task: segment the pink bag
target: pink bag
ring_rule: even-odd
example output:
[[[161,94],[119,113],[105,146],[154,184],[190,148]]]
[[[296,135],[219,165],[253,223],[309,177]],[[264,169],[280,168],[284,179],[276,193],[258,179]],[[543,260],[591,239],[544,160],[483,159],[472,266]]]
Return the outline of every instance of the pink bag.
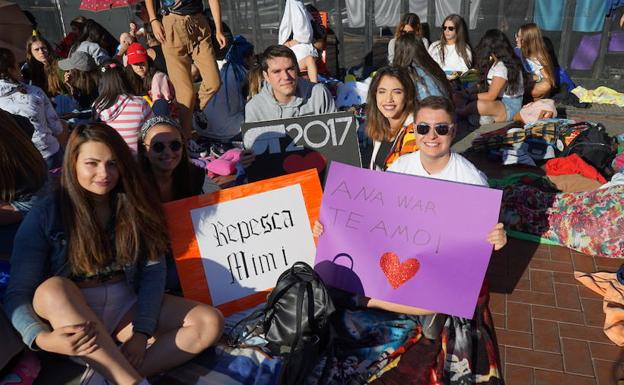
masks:
[[[236,171],[236,166],[240,160],[240,156],[242,151],[239,149],[230,149],[218,158],[208,163],[206,167],[208,171],[221,176],[230,175],[234,174]]]
[[[520,111],[520,115],[524,123],[527,124],[532,123],[542,118],[555,118],[557,115],[557,111],[555,106],[555,102],[551,99],[541,99],[534,102],[528,104],[522,107]],[[542,112],[549,115],[551,116],[542,116]]]

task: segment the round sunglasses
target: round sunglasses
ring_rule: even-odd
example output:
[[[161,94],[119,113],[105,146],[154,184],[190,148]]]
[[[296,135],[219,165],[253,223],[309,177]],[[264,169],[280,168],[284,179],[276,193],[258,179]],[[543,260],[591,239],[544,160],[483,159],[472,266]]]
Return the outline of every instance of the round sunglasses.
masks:
[[[448,134],[453,126],[453,124],[440,123],[433,126],[433,127],[437,135],[444,136]],[[426,123],[419,123],[416,127],[416,132],[420,135],[427,135],[432,127],[432,126]]]
[[[155,142],[150,146],[153,151],[157,153],[161,153],[165,150],[166,146],[166,142]],[[174,140],[168,143],[168,145],[169,149],[173,152],[177,152],[181,150],[182,146],[182,142],[178,140]]]
[[[448,30],[452,32],[455,30],[455,26],[444,26],[441,28],[445,31]]]

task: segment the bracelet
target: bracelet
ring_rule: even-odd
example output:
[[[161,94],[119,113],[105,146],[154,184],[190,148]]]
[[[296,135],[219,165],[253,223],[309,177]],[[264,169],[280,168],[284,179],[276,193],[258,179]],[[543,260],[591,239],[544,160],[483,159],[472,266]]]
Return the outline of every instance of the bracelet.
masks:
[[[157,18],[153,18],[155,19],[151,19],[150,22],[149,20],[150,24],[154,21],[161,21]]]

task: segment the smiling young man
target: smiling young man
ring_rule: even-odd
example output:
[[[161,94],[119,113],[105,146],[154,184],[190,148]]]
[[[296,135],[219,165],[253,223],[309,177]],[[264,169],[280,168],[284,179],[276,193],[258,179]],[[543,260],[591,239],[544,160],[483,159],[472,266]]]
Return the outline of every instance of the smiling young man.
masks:
[[[432,96],[426,98],[421,101],[414,121],[415,127],[416,140],[419,150],[413,153],[402,156],[389,167],[388,171],[457,182],[488,186],[486,176],[469,161],[462,156],[451,151],[450,147],[456,132],[454,107],[451,101],[443,97]]]
[[[249,101],[245,108],[245,122],[254,122],[290,118],[307,115],[315,115],[331,113],[337,111],[333,98],[324,85],[312,83],[304,79],[298,77],[298,67],[296,57],[292,50],[284,46],[274,45],[269,47],[264,51],[261,65],[265,82],[260,92]]]

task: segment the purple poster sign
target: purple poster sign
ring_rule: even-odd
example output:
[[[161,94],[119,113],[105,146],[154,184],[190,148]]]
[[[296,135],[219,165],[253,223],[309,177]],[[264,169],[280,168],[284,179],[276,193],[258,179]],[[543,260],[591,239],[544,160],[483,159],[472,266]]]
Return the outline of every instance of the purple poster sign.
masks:
[[[327,178],[320,214],[320,221],[324,227],[324,234],[319,238],[315,268],[327,284],[376,299],[467,318],[472,318],[492,249],[486,238],[498,220],[502,192],[484,187],[392,173],[372,171],[333,162]]]

